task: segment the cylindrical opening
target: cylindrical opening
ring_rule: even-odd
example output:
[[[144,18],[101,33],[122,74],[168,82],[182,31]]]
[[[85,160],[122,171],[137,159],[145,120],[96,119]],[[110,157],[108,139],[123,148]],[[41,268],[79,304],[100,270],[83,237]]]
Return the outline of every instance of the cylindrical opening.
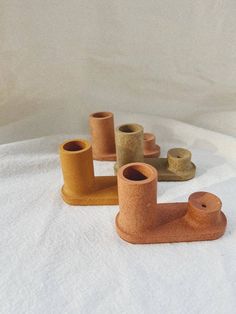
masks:
[[[136,124],[126,124],[121,126],[117,129],[121,132],[126,133],[136,133],[142,131],[143,129],[140,125]]]
[[[112,117],[114,115],[110,112],[97,112],[92,114],[91,113],[91,117],[101,119]]]
[[[77,140],[72,141],[68,142],[63,145],[63,149],[67,151],[80,151],[85,149],[86,147],[87,149],[87,144],[85,142]]]
[[[151,177],[153,176],[153,172],[150,168],[145,166],[146,165],[135,164],[137,165],[131,165],[127,167],[123,170],[123,176],[127,179],[133,181],[141,181],[146,180]]]

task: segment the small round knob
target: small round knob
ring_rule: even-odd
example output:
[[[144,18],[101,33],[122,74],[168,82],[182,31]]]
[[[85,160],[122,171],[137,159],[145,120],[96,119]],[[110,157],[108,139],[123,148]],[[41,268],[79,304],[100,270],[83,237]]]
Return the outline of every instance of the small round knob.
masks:
[[[191,166],[191,152],[185,149],[181,148],[175,148],[169,150],[167,155],[168,161],[168,169],[171,171],[175,172],[179,172],[183,171],[187,169]]]

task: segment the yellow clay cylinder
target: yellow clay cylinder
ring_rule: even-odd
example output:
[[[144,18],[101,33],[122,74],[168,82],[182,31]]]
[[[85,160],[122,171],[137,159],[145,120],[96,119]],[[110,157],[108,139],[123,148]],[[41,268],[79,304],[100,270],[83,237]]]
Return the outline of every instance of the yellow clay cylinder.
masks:
[[[94,171],[93,164],[92,149],[90,143],[84,140],[76,139],[75,140],[64,142],[60,147],[60,158],[64,181],[64,185],[62,189],[62,193],[66,195],[71,197],[81,195],[89,194],[93,190],[94,180]]]

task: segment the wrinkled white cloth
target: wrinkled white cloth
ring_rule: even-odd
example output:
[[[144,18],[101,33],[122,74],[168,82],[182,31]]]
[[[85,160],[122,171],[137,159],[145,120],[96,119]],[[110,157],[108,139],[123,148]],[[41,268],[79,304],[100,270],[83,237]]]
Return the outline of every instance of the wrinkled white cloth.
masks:
[[[176,313],[183,314],[196,313],[228,314],[235,313],[236,303],[236,226],[235,203],[236,173],[236,140],[232,137],[172,120],[152,116],[119,114],[117,123],[133,122],[142,123],[147,131],[155,133],[162,150],[162,156],[166,156],[167,149],[174,147],[186,147],[192,151],[192,158],[197,167],[196,178],[186,182],[159,182],[158,187],[158,202],[186,201],[191,192],[202,190],[211,192],[219,196],[223,203],[223,210],[228,219],[227,231],[223,237],[215,241],[171,244],[133,245],[125,242],[117,236],[114,226],[114,220],[119,206],[69,206],[62,201],[60,194],[62,179],[58,154],[58,144],[67,139],[77,137],[78,134],[53,136],[0,145],[0,152],[0,273],[0,312],[5,314],[28,313],[61,313],[106,314]],[[113,175],[113,163],[94,161],[96,175]]]

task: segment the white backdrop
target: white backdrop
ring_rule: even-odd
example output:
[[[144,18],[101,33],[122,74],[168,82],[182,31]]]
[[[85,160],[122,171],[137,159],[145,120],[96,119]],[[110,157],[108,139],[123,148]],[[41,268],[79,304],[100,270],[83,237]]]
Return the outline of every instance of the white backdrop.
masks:
[[[115,110],[154,114],[173,118],[229,134],[235,135],[236,105],[236,2],[232,0],[167,0],[163,1],[157,0],[88,0],[49,0],[1,0],[0,5],[0,110],[1,142],[12,141],[44,135],[87,131],[86,119],[89,112],[101,110]]]

